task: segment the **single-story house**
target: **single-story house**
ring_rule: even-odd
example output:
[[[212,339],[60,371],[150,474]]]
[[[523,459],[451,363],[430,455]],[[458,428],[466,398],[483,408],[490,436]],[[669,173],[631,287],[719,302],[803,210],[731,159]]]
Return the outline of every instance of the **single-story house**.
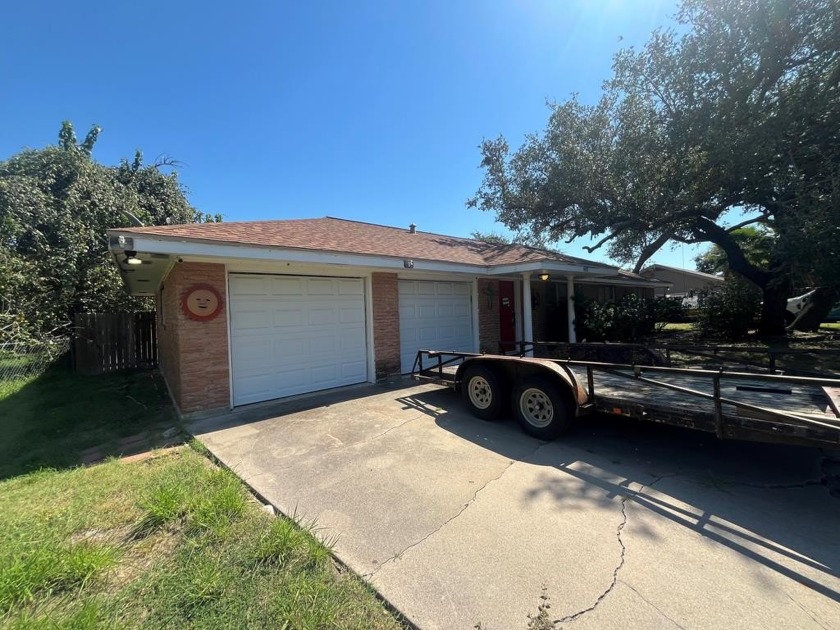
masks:
[[[693,297],[699,292],[711,289],[724,283],[724,277],[693,270],[671,267],[659,264],[653,264],[644,268],[640,273],[642,277],[659,280],[671,286],[658,286],[655,291],[655,296],[681,297],[679,298]]]
[[[523,340],[575,341],[573,299],[576,292],[597,299],[617,299],[629,292],[650,296],[661,284],[601,263],[518,245],[501,245],[419,231],[413,226],[398,228],[328,217],[315,219],[195,224],[113,229],[108,232],[111,252],[130,294],[156,298],[160,367],[179,413],[233,407],[377,379],[411,371],[417,349],[497,352]]]

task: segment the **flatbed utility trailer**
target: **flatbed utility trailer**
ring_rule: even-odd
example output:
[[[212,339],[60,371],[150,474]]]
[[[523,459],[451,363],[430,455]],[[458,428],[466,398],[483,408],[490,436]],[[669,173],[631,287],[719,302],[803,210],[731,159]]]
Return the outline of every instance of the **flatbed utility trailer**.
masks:
[[[840,379],[831,377],[813,377],[645,365],[429,350],[420,350],[416,356],[412,377],[416,380],[446,385],[461,393],[472,414],[482,419],[491,420],[512,411],[526,433],[541,439],[553,439],[567,429],[576,417],[602,413],[661,423],[714,433],[720,438],[795,444],[834,448],[840,447]]]

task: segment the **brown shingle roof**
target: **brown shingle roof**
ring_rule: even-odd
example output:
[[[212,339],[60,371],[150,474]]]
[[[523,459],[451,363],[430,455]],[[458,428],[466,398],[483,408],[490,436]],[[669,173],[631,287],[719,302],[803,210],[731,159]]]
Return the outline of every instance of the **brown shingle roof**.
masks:
[[[555,262],[575,265],[610,266],[545,250],[518,245],[497,245],[469,239],[417,231],[413,234],[407,228],[398,228],[329,217],[314,219],[308,219],[192,224],[115,229],[121,233],[152,235],[172,239],[241,244],[266,247],[294,248],[298,249],[428,260],[484,266],[531,262]]]

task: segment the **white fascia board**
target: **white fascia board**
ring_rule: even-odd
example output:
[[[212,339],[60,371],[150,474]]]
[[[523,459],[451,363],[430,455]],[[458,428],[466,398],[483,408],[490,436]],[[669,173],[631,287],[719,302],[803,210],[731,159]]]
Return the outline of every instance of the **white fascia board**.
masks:
[[[602,284],[656,288],[673,286],[671,282],[656,280],[641,280],[614,278],[600,276],[580,280],[580,284]]]
[[[533,262],[518,263],[494,266],[489,269],[489,275],[511,275],[525,273],[531,273],[545,271],[549,273],[554,273],[566,275],[573,275],[578,277],[603,275],[607,273],[615,273],[615,268],[595,263],[588,265],[577,265],[548,261],[537,261]]]

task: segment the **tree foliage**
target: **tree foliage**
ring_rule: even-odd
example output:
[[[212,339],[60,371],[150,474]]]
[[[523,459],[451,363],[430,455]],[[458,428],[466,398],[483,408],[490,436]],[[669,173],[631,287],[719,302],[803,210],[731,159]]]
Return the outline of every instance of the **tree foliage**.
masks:
[[[92,151],[101,130],[95,125],[80,144],[69,121],[60,129],[58,145],[35,150],[25,150],[0,163],[0,283],[2,301],[0,330],[24,330],[31,334],[66,333],[75,313],[135,309],[141,304],[125,294],[116,267],[110,259],[105,231],[109,228],[133,225],[138,221],[148,225],[192,222],[221,217],[207,217],[190,205],[175,172],[164,172],[160,164],[144,166],[141,153],[137,151],[132,162],[125,160],[115,167],[102,165],[92,159]]]
[[[599,239],[590,251],[605,245],[612,257],[640,268],[657,250],[670,243],[712,243],[725,253],[729,268],[763,290],[762,332],[775,334],[784,330],[783,312],[792,274],[813,277],[820,283],[836,283],[840,270],[840,6],[836,0],[683,0],[677,18],[682,30],[660,29],[641,50],[626,49],[615,56],[613,77],[605,84],[601,100],[589,106],[575,97],[552,105],[547,127],[513,152],[503,137],[482,144],[484,182],[469,204],[493,212],[509,229],[528,232],[536,243],[589,236]],[[760,266],[749,260],[733,232],[747,225],[767,226],[777,236],[769,256]],[[742,220],[731,226],[731,215],[739,213]]]
[[[492,231],[485,233],[478,231],[471,232],[471,238],[475,240],[494,245],[508,245],[516,242],[512,238]]]

